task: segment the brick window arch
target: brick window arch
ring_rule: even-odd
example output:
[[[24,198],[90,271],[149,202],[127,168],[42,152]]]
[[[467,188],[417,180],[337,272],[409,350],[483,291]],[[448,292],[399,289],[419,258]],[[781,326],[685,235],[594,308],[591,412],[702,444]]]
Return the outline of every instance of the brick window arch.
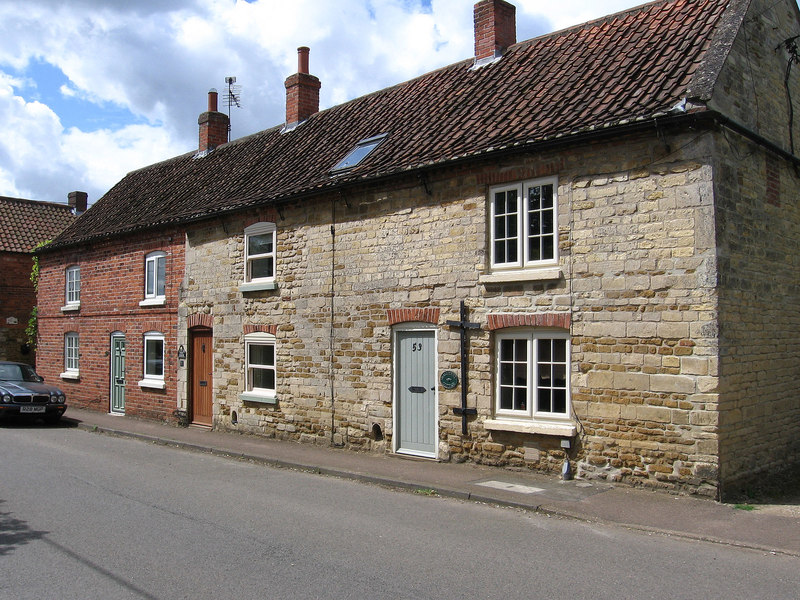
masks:
[[[420,322],[434,324],[438,323],[440,312],[440,308],[403,308],[399,309],[387,309],[387,318],[390,325],[407,322]]]
[[[263,325],[243,324],[243,331],[244,335],[247,335],[257,333],[264,333],[269,334],[275,336],[277,332],[277,325]]]
[[[571,315],[568,313],[550,313],[528,314],[517,313],[519,314],[489,314],[487,328],[491,331],[513,327],[529,327],[569,329],[571,324]]]
[[[203,313],[195,313],[187,316],[187,328],[191,329],[192,328],[199,327],[212,328],[213,322],[213,316],[209,314]]]

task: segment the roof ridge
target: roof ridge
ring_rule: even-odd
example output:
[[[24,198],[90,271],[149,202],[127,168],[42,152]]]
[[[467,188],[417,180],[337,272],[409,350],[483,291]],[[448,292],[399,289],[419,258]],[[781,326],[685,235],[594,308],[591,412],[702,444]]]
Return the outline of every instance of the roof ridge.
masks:
[[[23,203],[35,205],[43,205],[61,208],[71,209],[72,207],[65,203],[50,201],[29,199],[27,198],[20,198],[5,196],[0,196],[0,201],[13,202]]]
[[[617,20],[621,16],[626,16],[642,12],[644,9],[666,4],[679,2],[687,0],[655,0],[650,2],[646,2],[614,13],[572,25],[525,40],[520,41],[508,48],[528,44],[535,41],[561,36]],[[725,0],[705,0],[708,1],[727,1]]]
[[[654,8],[660,5],[673,4],[683,2],[711,2],[716,3],[727,2],[732,4],[738,2],[749,4],[750,0],[652,0],[624,10],[533,37],[519,41],[509,46],[508,50],[519,49],[537,42],[559,37],[564,37],[577,31],[586,30],[601,24],[609,23],[624,17],[642,12],[646,9]],[[318,114],[325,113],[342,106],[378,95],[385,94],[402,87],[407,87],[435,74],[462,66],[472,65],[476,62],[473,56],[431,70],[411,78],[386,87],[363,94],[319,111],[310,116],[309,120],[314,118]],[[270,128],[230,142],[228,144],[270,131]],[[279,125],[275,127],[281,128],[283,126]]]

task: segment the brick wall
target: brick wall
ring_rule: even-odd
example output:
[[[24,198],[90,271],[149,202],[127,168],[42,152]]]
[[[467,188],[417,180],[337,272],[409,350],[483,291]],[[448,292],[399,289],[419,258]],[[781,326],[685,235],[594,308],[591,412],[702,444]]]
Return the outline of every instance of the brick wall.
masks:
[[[184,236],[180,231],[157,232],[151,236],[140,236],[42,255],[39,295],[39,342],[36,367],[50,382],[58,382],[67,395],[69,404],[104,411],[110,409],[110,345],[112,332],[123,332],[126,338],[126,414],[162,420],[175,419],[177,388],[177,343],[176,326],[179,288],[183,278]],[[143,377],[143,335],[150,331],[159,331],[165,335],[165,391],[141,387],[137,384]],[[166,252],[166,305],[145,307],[138,306],[144,298],[144,277],[145,255],[154,251]],[[64,368],[64,333],[72,331],[79,333],[80,359],[80,380],[60,377]],[[79,311],[62,311],[65,301],[65,268],[76,264],[81,266],[81,302]]]
[[[34,363],[35,356],[27,347],[27,337],[25,331],[32,310],[35,305],[35,293],[30,278],[32,266],[32,255],[25,253],[0,252],[0,360],[8,360]]]

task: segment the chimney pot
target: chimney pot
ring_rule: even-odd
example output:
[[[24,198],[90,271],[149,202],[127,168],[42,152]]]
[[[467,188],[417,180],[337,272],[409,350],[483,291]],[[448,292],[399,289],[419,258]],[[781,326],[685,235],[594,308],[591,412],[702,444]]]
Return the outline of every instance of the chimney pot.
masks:
[[[215,88],[211,88],[208,93],[208,112],[218,112],[218,93]]]
[[[304,46],[298,48],[298,73],[309,74],[309,55],[310,49]]]

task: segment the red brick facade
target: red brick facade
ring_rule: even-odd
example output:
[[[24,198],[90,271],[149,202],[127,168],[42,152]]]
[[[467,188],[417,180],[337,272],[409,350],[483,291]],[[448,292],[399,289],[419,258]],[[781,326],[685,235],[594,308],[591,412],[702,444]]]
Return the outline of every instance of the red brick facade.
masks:
[[[0,288],[2,292],[0,323],[0,360],[10,360],[33,363],[34,359],[33,352],[27,350],[27,338],[25,330],[33,307],[36,302],[36,297],[30,277],[32,266],[32,255],[27,253],[0,252]]]
[[[112,333],[123,333],[126,339],[125,396],[125,414],[163,420],[173,420],[176,407],[177,331],[178,295],[184,273],[184,237],[182,232],[167,231],[144,238],[126,238],[41,256],[40,290],[50,290],[39,295],[39,337],[37,368],[46,379],[61,386],[67,394],[69,405],[109,412],[110,382],[110,346]],[[165,390],[139,386],[143,378],[144,364],[143,353],[144,333],[158,332],[164,335],[164,368]],[[163,305],[140,306],[144,298],[145,257],[156,250],[166,254],[166,282],[165,301]],[[79,310],[61,310],[65,305],[65,269],[72,265],[80,266],[81,283],[80,306]],[[68,332],[77,332],[79,337],[79,379],[65,378],[64,335]]]

